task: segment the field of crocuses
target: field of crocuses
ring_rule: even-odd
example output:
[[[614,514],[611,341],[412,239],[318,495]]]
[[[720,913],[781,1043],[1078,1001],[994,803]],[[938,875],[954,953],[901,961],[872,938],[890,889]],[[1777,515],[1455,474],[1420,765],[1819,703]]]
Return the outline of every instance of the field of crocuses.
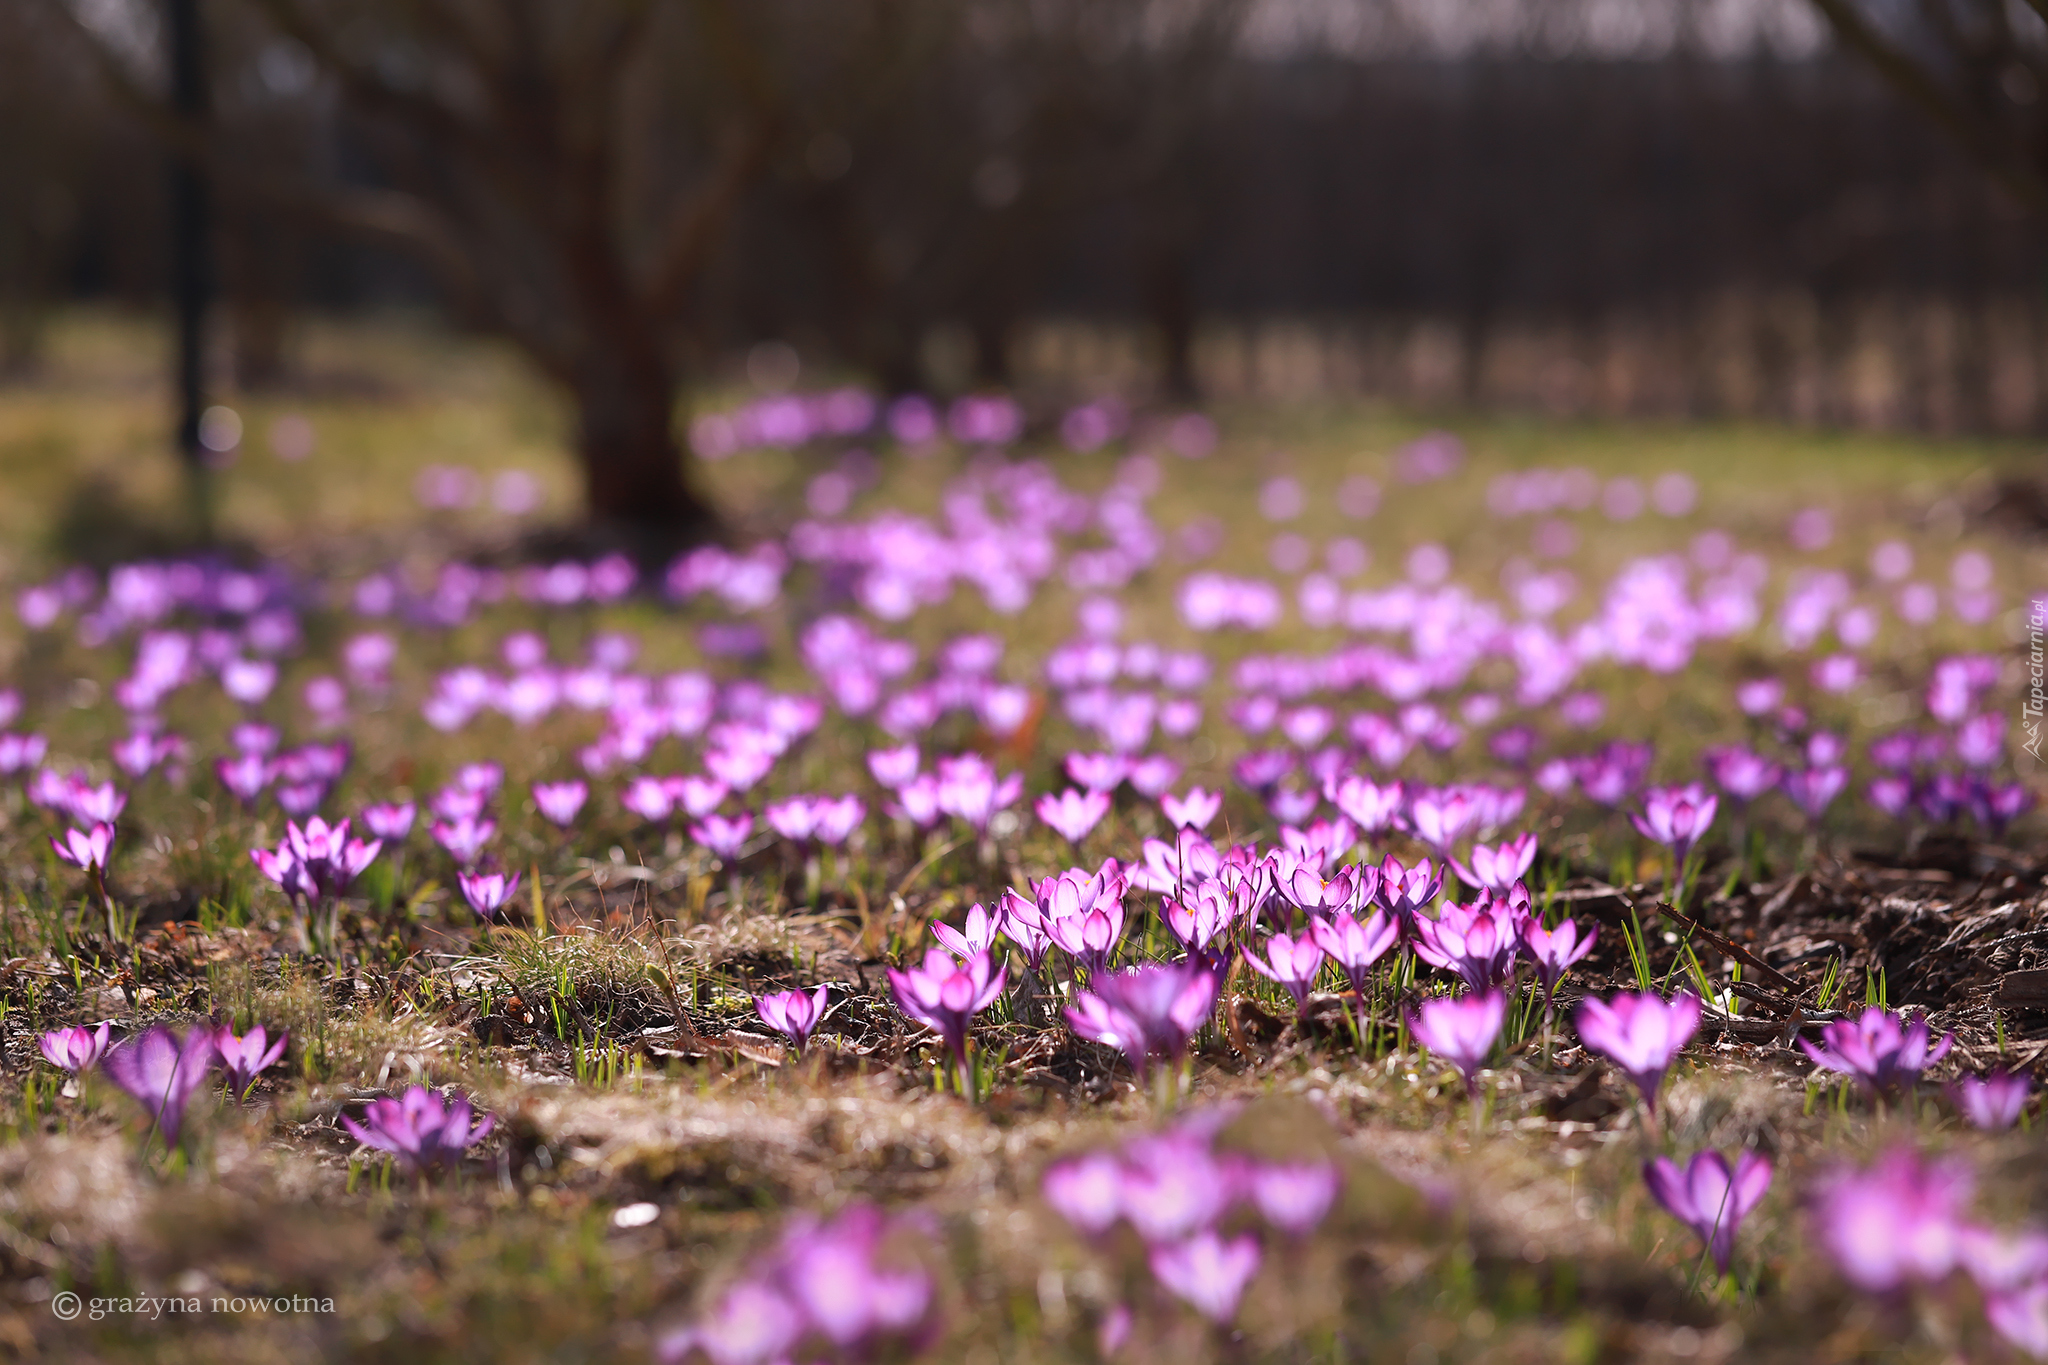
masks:
[[[2005,453],[1740,432],[1570,431],[1475,421],[1454,434],[1351,411],[1132,412],[1115,403],[895,400],[845,389],[707,402],[691,434],[732,517],[730,539],[649,564],[618,554],[534,555],[549,482],[418,424],[375,522],[339,527],[288,504],[226,552],[89,563],[16,555],[0,738],[4,1092],[0,1097],[0,1342],[19,1356],[108,1360],[1203,1361],[2048,1359],[2048,1226],[2032,1078],[2048,1054],[2048,914],[2034,809],[2041,551],[1979,514]],[[346,418],[290,413],[236,451],[225,494],[355,478],[330,445]]]

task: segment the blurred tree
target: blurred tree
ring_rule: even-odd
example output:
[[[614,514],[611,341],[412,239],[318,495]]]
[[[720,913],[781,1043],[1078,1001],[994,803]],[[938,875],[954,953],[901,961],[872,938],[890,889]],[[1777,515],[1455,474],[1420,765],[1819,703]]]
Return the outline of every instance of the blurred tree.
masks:
[[[2048,0],[1812,0],[1843,46],[1862,57],[1889,83],[1935,121],[2035,215],[2048,215],[2048,80]]]
[[[332,224],[385,238],[428,264],[465,320],[508,338],[570,397],[590,519],[610,531],[655,541],[706,534],[717,516],[687,476],[675,425],[682,378],[681,320],[737,203],[761,170],[784,119],[785,97],[771,68],[769,37],[782,17],[776,5],[737,5],[728,0],[587,0],[570,6],[535,0],[243,0],[239,19],[269,29],[269,39],[242,37],[247,62],[220,64],[219,86],[275,85],[294,61],[308,64],[312,85],[341,101],[357,166],[284,170],[273,157],[239,162],[237,145],[165,110],[117,51],[80,21],[135,102],[154,110],[183,146],[200,148],[227,196],[318,215]]]

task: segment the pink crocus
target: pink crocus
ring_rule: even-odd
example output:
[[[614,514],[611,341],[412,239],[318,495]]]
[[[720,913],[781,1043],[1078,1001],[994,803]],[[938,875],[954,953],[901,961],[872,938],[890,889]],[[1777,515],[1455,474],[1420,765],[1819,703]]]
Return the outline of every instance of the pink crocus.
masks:
[[[364,827],[373,835],[386,841],[402,841],[407,838],[416,818],[416,805],[409,803],[379,803],[364,808],[361,817]]]
[[[252,803],[275,776],[273,766],[263,753],[253,751],[216,759],[214,763],[215,774],[222,786],[246,805]]]
[[[41,1053],[53,1065],[75,1075],[95,1065],[109,1051],[110,1045],[110,1021],[101,1023],[96,1030],[79,1027],[60,1028],[43,1033],[38,1040]]]
[[[1435,899],[1441,888],[1441,874],[1426,856],[1412,867],[1406,867],[1389,853],[1380,864],[1380,902],[1393,914],[1411,929],[1421,909]]]
[[[560,828],[567,829],[573,825],[589,794],[589,788],[583,780],[570,779],[564,781],[535,783],[531,790],[537,809],[543,817]]]
[[[96,823],[88,833],[68,827],[62,839],[51,838],[50,845],[60,859],[97,875],[104,874],[116,832],[114,826],[108,823]]]
[[[230,1026],[222,1025],[215,1031],[214,1040],[220,1063],[225,1073],[230,1093],[238,1099],[245,1097],[259,1075],[282,1058],[288,1042],[289,1034],[281,1031],[273,1042],[262,1025],[255,1026],[245,1035],[237,1037]]]
[[[917,744],[907,743],[897,747],[872,750],[867,757],[869,769],[878,784],[890,790],[898,790],[917,776],[920,764],[920,754]]]
[[[1784,775],[1783,784],[1784,791],[1812,821],[1817,823],[1848,782],[1849,770],[1839,763],[1792,770]]]
[[[1956,1159],[1926,1159],[1909,1147],[1890,1149],[1867,1169],[1839,1168],[1821,1179],[1812,1205],[1819,1238],[1847,1280],[1865,1292],[1885,1293],[1910,1283],[1934,1284],[1946,1278],[1959,1262],[1969,1229],[1963,1212],[1975,1185],[1969,1166]]]
[[[1217,977],[1198,963],[1186,962],[1175,964],[1146,964],[1119,972],[1104,971],[1091,976],[1088,990],[1077,992],[1065,1015],[1078,1036],[1118,1048],[1142,1078],[1152,1061],[1177,1064],[1194,1033],[1209,1019],[1218,991]]]
[[[101,1065],[102,1072],[118,1087],[142,1104],[170,1147],[178,1144],[185,1111],[191,1099],[203,1086],[218,1057],[213,1030],[198,1025],[181,1037],[159,1024],[107,1051]]]
[[[957,957],[965,958],[992,948],[1001,926],[1001,912],[992,915],[981,903],[971,907],[960,930],[933,920],[929,927],[934,936]]]
[[[1408,819],[1416,837],[1434,849],[1441,857],[1447,857],[1451,846],[1462,838],[1466,831],[1477,824],[1481,813],[1479,807],[1462,788],[1417,792],[1409,806]]]
[[[1148,1257],[1152,1272],[1161,1285],[1211,1321],[1222,1325],[1234,1319],[1241,1296],[1261,1265],[1261,1252],[1257,1238],[1247,1234],[1225,1239],[1212,1230],[1204,1230],[1182,1241],[1153,1246]]]
[[[1474,845],[1469,863],[1452,859],[1451,865],[1459,879],[1465,885],[1499,894],[1506,894],[1514,884],[1524,878],[1533,864],[1538,848],[1537,835],[1525,833],[1496,846]]]
[[[1120,867],[1113,858],[1093,874],[1074,868],[1057,878],[1041,880],[1033,907],[1037,913],[1038,925],[1054,944],[1091,972],[1106,966],[1122,937],[1127,917],[1123,900],[1128,884]],[[1019,913],[1018,907],[1010,905],[1011,913]]]
[[[829,986],[821,983],[812,993],[792,990],[757,997],[754,1002],[759,1017],[771,1027],[790,1037],[799,1056],[805,1051],[808,1038],[828,1012]]]
[[[1246,949],[1243,954],[1245,962],[1260,974],[1282,986],[1294,1000],[1298,1009],[1305,1009],[1310,990],[1319,971],[1325,953],[1310,933],[1292,937],[1283,933],[1276,933],[1265,942],[1263,955]]]
[[[1608,1057],[1636,1085],[1650,1114],[1655,1114],[1657,1094],[1666,1071],[1697,1030],[1702,1015],[1699,997],[1684,991],[1668,1002],[1653,994],[1623,993],[1606,1002],[1589,998],[1581,1004],[1576,1018],[1580,1038],[1589,1051]]]
[[[486,819],[465,818],[457,821],[437,821],[431,828],[432,837],[462,866],[467,867],[475,863],[496,831],[495,821]]]
[[[738,857],[753,831],[754,823],[752,814],[744,811],[730,818],[717,814],[710,814],[690,826],[688,831],[690,839],[729,862]]]
[[[287,821],[285,844],[321,894],[341,896],[379,854],[382,840],[365,841],[350,838],[350,821],[344,819],[331,826],[314,816],[303,827]]]
[[[362,1124],[343,1115],[341,1126],[363,1146],[388,1153],[409,1170],[422,1174],[439,1165],[456,1166],[467,1149],[482,1140],[494,1127],[494,1118],[486,1114],[472,1123],[472,1104],[460,1094],[448,1100],[423,1086],[414,1085],[400,1098],[378,1098],[367,1106]]]
[[[495,919],[499,910],[512,899],[518,888],[520,874],[515,872],[508,876],[501,872],[479,873],[460,871],[458,875],[458,882],[464,897],[481,919],[488,921]]]
[[[1397,825],[1406,799],[1405,785],[1398,781],[1382,786],[1362,776],[1350,775],[1333,784],[1328,794],[1339,810],[1366,834],[1380,833]]]
[[[1478,1072],[1491,1052],[1505,1021],[1507,1002],[1505,994],[1497,989],[1455,998],[1435,997],[1423,1002],[1419,1012],[1408,1016],[1410,1031],[1420,1044],[1462,1073],[1470,1096],[1478,1096]]]
[[[1582,937],[1575,921],[1564,918],[1552,929],[1545,929],[1539,916],[1529,914],[1520,921],[1520,939],[1523,950],[1531,962],[1544,990],[1547,1007],[1558,983],[1569,968],[1589,953],[1597,937],[1597,926],[1588,927]]]
[[[1130,760],[1122,754],[1076,752],[1067,754],[1064,765],[1069,778],[1090,791],[1106,795],[1110,793],[1126,779],[1130,771]]]
[[[1269,1224],[1295,1237],[1305,1234],[1322,1221],[1338,1194],[1341,1182],[1337,1166],[1327,1161],[1271,1163],[1253,1161],[1245,1178],[1246,1193]]]
[[[1377,909],[1363,924],[1348,913],[1312,920],[1308,928],[1317,946],[1344,970],[1353,989],[1363,998],[1370,968],[1398,943],[1400,935],[1399,921]]]
[[[938,760],[936,800],[940,810],[963,821],[978,833],[986,833],[994,815],[1012,805],[1022,792],[1023,775],[1015,772],[1000,778],[986,761],[974,753]]]
[[[1039,820],[1072,844],[1079,845],[1109,811],[1113,800],[1107,792],[1099,790],[1084,791],[1070,788],[1058,794],[1044,793],[1038,799],[1034,807]]]
[[[1652,788],[1643,793],[1644,810],[1629,816],[1635,827],[1644,837],[1664,846],[1671,851],[1674,882],[1692,847],[1714,821],[1719,799],[1696,782],[1682,786]]]
[[[1643,1165],[1643,1179],[1654,1200],[1701,1238],[1720,1273],[1726,1275],[1740,1225],[1766,1194],[1774,1172],[1770,1158],[1754,1151],[1744,1151],[1732,1169],[1720,1152],[1708,1150],[1697,1153],[1683,1170],[1671,1158],[1660,1156]]]
[[[622,808],[650,823],[659,824],[666,821],[673,813],[675,802],[674,797],[660,777],[640,776],[629,782],[619,798]]]
[[[958,961],[941,947],[929,948],[922,964],[905,970],[889,969],[888,975],[896,1002],[906,1016],[941,1033],[958,1073],[972,1098],[973,1079],[966,1062],[967,1031],[973,1016],[998,999],[1007,980],[1007,967],[994,967],[990,953],[978,953]]]
[[[1419,915],[1412,922],[1415,955],[1427,964],[1461,977],[1473,991],[1489,990],[1502,984],[1511,972],[1519,943],[1518,922],[1511,904],[1486,898],[1468,905],[1446,902],[1435,919]]]
[[[1996,1071],[1985,1077],[1962,1077],[1950,1085],[1949,1093],[1957,1108],[1972,1126],[1985,1131],[2002,1131],[2010,1128],[2017,1122],[2027,1103],[2033,1087],[2031,1078],[2023,1073]]]
[[[1247,907],[1220,878],[1190,883],[1179,897],[1169,896],[1162,901],[1160,913],[1162,921],[1181,946],[1191,953],[1216,961],[1223,960],[1217,946],[1243,917]]]
[[[1206,829],[1220,811],[1222,800],[1221,794],[1213,794],[1200,787],[1194,787],[1184,796],[1176,796],[1171,793],[1162,794],[1159,799],[1161,809],[1168,821],[1178,828]]]
[[[1852,1076],[1874,1094],[1882,1094],[1917,1080],[1923,1069],[1946,1056],[1953,1043],[1953,1035],[1947,1033],[1930,1049],[1928,1022],[1923,1014],[1906,1025],[1900,1016],[1879,1007],[1868,1007],[1851,1019],[1835,1020],[1822,1028],[1820,1045],[1800,1039],[1802,1049],[1819,1068]]]

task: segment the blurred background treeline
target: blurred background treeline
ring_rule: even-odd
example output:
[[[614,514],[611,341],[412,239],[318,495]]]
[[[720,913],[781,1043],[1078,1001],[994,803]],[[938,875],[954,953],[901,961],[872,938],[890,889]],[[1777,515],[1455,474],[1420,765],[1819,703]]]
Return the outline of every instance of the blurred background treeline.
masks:
[[[830,376],[943,393],[994,383],[1179,398],[1340,393],[1573,414],[1754,417],[1877,428],[2029,432],[2048,429],[2048,301],[2039,221],[1839,40],[1807,0],[759,0],[744,4],[423,0],[204,0],[208,103],[202,121],[165,112],[163,6],[156,0],[8,0],[0,15],[0,371],[33,375],[46,322],[69,305],[162,308],[169,282],[167,148],[202,163],[213,193],[214,383],[251,391],[312,383],[294,339],[309,316],[404,311],[506,336],[592,408],[599,374],[647,369],[655,391],[748,372],[762,384]],[[2022,72],[2001,87],[2016,106],[2035,100]]]

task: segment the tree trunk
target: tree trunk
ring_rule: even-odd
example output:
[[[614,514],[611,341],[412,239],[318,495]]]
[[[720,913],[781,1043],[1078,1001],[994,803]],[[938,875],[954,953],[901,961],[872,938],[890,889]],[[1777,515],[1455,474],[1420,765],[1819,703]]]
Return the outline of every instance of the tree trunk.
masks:
[[[677,383],[666,367],[645,357],[623,356],[614,348],[593,348],[571,386],[576,407],[578,448],[583,466],[588,517],[594,526],[648,543],[680,543],[709,537],[718,527],[717,515],[684,478],[682,452],[673,428]]]

